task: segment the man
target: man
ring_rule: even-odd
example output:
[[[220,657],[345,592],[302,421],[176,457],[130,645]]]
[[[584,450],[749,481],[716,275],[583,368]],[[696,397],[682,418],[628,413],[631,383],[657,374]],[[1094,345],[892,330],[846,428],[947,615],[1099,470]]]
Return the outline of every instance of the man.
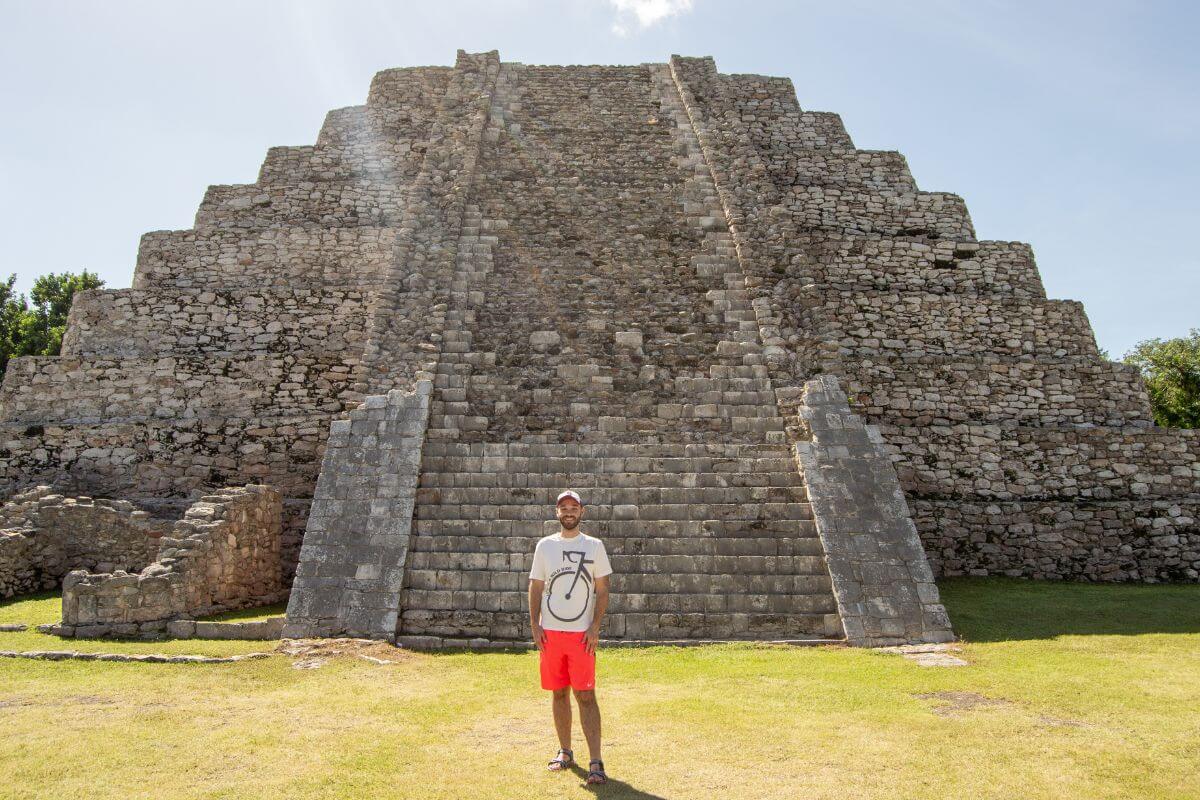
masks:
[[[608,782],[601,755],[601,718],[595,695],[595,665],[600,626],[608,605],[611,568],[603,542],[580,532],[579,525],[584,513],[582,499],[578,493],[569,490],[561,493],[556,500],[556,515],[560,525],[560,532],[540,539],[535,549],[528,590],[532,637],[540,653],[541,687],[553,692],[553,718],[560,745],[558,753],[548,766],[551,771],[564,771],[575,764],[571,747],[571,716],[570,691],[574,693],[591,758],[587,778],[588,785]]]

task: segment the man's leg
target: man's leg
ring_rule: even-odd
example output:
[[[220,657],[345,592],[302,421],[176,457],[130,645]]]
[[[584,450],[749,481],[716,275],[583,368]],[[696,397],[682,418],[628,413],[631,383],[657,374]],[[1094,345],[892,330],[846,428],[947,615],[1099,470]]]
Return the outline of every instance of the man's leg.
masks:
[[[572,714],[570,700],[570,687],[553,690],[552,708],[555,727],[561,748],[571,750],[571,738]]]
[[[594,690],[575,690],[574,694],[580,710],[581,725],[589,748],[590,760],[601,760],[601,716]]]

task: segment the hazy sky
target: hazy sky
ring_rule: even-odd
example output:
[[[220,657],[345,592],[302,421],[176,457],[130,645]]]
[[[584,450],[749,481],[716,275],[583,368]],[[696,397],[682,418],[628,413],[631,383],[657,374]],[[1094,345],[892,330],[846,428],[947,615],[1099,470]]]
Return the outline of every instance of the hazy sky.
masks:
[[[673,53],[714,56],[722,72],[752,72],[791,77],[803,108],[839,112],[858,147],[904,152],[922,189],[955,191],[967,200],[979,237],[1031,242],[1050,296],[1083,300],[1101,345],[1117,357],[1142,338],[1179,336],[1200,325],[1200,249],[1189,239],[1200,210],[1200,10],[1186,2],[998,2],[994,0],[767,2],[700,0],[489,0],[485,2],[312,1],[90,2],[0,0],[0,231],[4,243],[0,274],[16,273],[21,290],[42,272],[92,269],[114,288],[129,286],[139,237],[146,230],[189,228],[207,184],[252,182],[268,146],[312,143],[327,110],[363,102],[373,72],[387,67],[453,64],[456,49],[500,51],[502,60],[550,64],[663,62]]]

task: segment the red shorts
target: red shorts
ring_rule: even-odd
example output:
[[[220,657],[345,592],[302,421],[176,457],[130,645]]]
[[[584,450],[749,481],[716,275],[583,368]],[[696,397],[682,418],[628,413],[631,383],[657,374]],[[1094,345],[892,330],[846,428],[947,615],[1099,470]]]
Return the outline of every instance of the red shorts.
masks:
[[[542,688],[548,690],[557,690],[569,687],[581,691],[595,689],[596,654],[586,652],[586,632],[543,630],[546,638],[540,653],[540,671]]]

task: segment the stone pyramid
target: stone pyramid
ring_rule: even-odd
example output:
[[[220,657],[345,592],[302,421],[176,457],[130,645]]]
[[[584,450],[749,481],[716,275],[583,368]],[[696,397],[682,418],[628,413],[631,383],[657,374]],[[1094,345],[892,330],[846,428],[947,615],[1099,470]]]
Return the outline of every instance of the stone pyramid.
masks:
[[[856,150],[836,114],[802,111],[789,79],[720,74],[708,57],[634,66],[527,66],[460,51],[455,66],[387,70],[374,77],[366,105],[331,111],[314,146],[271,148],[255,184],[210,187],[191,230],[146,234],[132,287],[77,296],[61,357],[12,361],[0,397],[0,476],[7,494],[43,482],[167,510],[220,486],[266,483],[284,495],[283,571],[293,583],[287,636],[355,634],[430,646],[503,643],[528,636],[525,578],[536,539],[554,530],[552,497],[569,486],[585,496],[585,529],[605,540],[615,569],[608,639],[843,639],[853,644],[943,641],[952,635],[932,577],[970,573],[1095,580],[1196,580],[1200,566],[1200,436],[1156,428],[1137,372],[1101,358],[1080,304],[1046,299],[1029,246],[977,240],[961,198],[918,189],[900,153]]]

